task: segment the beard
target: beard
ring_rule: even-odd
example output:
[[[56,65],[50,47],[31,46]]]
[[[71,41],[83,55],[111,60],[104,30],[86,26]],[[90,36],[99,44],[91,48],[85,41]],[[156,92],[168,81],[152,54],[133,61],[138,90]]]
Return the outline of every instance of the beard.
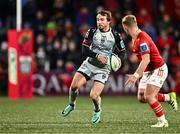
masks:
[[[98,27],[101,31],[102,30],[105,28],[101,25],[98,25]]]

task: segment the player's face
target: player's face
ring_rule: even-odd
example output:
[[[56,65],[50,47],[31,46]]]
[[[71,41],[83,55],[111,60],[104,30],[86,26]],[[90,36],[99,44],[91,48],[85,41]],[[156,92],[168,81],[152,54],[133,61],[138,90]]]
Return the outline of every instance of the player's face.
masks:
[[[129,28],[125,25],[124,24],[122,25],[124,30],[126,33],[126,34],[130,35]]]
[[[106,16],[101,16],[103,15],[98,14],[96,18],[97,22],[97,27],[101,30],[105,30],[105,29],[109,28],[110,22],[111,21],[108,21]]]

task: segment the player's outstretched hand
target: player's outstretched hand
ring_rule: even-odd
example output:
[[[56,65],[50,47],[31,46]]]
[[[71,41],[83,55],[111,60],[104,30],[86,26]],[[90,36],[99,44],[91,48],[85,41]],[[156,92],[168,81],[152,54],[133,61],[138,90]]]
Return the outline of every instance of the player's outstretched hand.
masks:
[[[128,74],[125,76],[128,76],[128,78],[126,82],[125,83],[126,86],[130,87],[134,86],[138,78],[133,75],[135,74]]]

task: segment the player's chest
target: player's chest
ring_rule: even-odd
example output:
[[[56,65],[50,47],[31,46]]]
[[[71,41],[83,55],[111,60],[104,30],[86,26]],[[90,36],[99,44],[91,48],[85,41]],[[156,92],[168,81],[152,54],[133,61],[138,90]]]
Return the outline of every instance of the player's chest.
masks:
[[[138,41],[139,40],[132,40],[131,45],[131,52],[136,54],[137,56],[139,54]]]
[[[115,39],[112,33],[113,32],[108,32],[104,33],[100,32],[96,32],[93,37],[93,44],[98,45],[96,46],[109,47],[113,47],[115,43]]]

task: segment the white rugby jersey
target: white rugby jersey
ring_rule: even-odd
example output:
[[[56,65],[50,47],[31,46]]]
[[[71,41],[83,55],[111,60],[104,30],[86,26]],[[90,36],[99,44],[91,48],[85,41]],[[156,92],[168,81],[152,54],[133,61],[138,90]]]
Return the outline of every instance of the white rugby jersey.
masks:
[[[114,52],[115,49],[119,50],[118,51],[118,53],[120,53],[125,50],[125,46],[121,36],[118,32],[111,28],[110,27],[109,31],[103,32],[98,29],[94,28],[90,28],[92,29],[89,29],[85,36],[84,40],[83,41],[82,45],[89,47],[89,49],[95,53],[99,53],[103,54],[107,56],[110,53]],[[102,64],[95,58],[87,57],[89,61],[92,61],[98,64]]]

